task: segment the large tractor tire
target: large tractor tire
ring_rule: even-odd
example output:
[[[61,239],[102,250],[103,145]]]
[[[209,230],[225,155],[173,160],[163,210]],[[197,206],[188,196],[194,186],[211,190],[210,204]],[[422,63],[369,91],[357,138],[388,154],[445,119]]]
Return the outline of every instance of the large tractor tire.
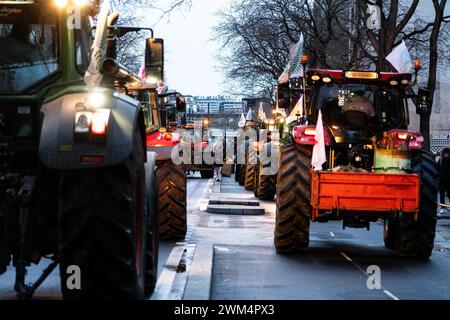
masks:
[[[62,172],[59,181],[58,240],[60,259],[61,286],[64,299],[143,299],[145,295],[145,265],[146,227],[144,151],[140,134],[136,133],[132,154],[128,159],[117,165],[98,169]],[[77,284],[73,277],[79,270],[81,277],[81,288],[77,290],[67,286]]]
[[[180,166],[175,165],[170,160],[158,162],[156,173],[158,184],[158,193],[159,219],[160,224],[159,226],[160,234],[159,232],[160,239],[179,240],[183,240],[185,237],[187,229],[187,214],[186,207],[187,203],[186,186],[186,179],[185,170]]]
[[[289,144],[281,148],[281,160],[277,180],[276,207],[276,221],[274,237],[275,246],[278,253],[284,253],[296,251],[308,248],[309,244],[309,237],[311,206],[310,202],[311,196],[311,161],[312,149],[307,147],[293,144]]]
[[[274,200],[275,194],[276,196],[277,175],[264,175],[263,168],[266,166],[263,166],[260,162],[259,165],[257,172],[258,176],[256,180],[257,180],[258,184],[257,182],[255,193],[259,199],[264,200]]]
[[[255,196],[262,200],[273,200],[275,196],[276,192],[277,175],[278,169],[278,150],[272,150],[272,145],[270,144],[265,146],[264,153],[271,156],[271,161],[263,160],[262,162],[258,157],[258,160],[255,172],[255,177],[254,192]],[[271,150],[267,151],[268,147]]]
[[[396,248],[396,242],[398,237],[399,227],[399,222],[398,215],[394,217],[385,219],[384,222],[384,243],[386,248],[388,249],[395,250]]]
[[[214,170],[204,170],[200,171],[200,172],[202,179],[210,179],[214,177]]]
[[[259,186],[261,174],[261,172],[260,163],[259,158],[255,167],[254,185],[253,188],[254,196],[257,198],[259,198]]]
[[[236,173],[239,185],[244,186],[245,182],[245,164],[238,164],[237,167],[237,171]]]
[[[145,166],[146,174],[146,191],[147,227],[145,254],[145,296],[150,296],[154,291],[156,285],[158,274],[159,242],[159,225],[158,202],[158,198],[156,197],[157,183],[155,174],[156,166],[156,153],[147,152],[147,162]]]
[[[255,151],[249,148],[248,153],[245,159],[245,183],[244,185],[245,189],[249,191],[253,191],[254,187],[255,171],[256,170],[257,156]]]
[[[415,221],[409,216],[404,215],[402,221],[396,245],[399,256],[416,257],[422,259],[428,259],[431,255],[434,248],[434,242],[436,230],[437,216],[437,203],[438,187],[437,183],[438,175],[437,165],[432,154],[422,150],[412,151],[412,170],[420,176],[420,209],[418,221]]]

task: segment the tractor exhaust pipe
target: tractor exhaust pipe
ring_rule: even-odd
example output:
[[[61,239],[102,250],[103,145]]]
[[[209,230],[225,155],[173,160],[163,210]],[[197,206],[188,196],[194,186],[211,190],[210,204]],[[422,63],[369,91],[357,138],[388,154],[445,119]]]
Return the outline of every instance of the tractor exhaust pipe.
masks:
[[[118,80],[123,83],[124,82],[129,84],[134,87],[143,87],[143,81],[136,75],[127,68],[118,63],[115,59],[108,58],[103,61],[102,66],[102,73],[106,75],[110,76]]]

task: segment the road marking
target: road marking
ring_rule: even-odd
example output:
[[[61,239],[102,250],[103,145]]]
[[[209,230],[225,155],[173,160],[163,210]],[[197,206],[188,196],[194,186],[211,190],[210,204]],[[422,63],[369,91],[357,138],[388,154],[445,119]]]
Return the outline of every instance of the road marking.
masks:
[[[351,259],[348,255],[343,252],[340,252],[340,253],[346,260],[350,262],[359,270],[360,270],[368,279],[370,275],[360,266]],[[381,283],[379,284],[384,293],[389,297],[394,300],[401,300],[393,294],[388,290],[381,285]]]
[[[397,300],[401,300],[389,291],[387,290],[383,290],[383,292],[394,300],[399,301]]]
[[[335,235],[334,233],[330,231],[330,234],[334,239]]]
[[[354,263],[353,262],[352,259],[344,253],[342,252],[340,252],[343,257],[350,262]]]

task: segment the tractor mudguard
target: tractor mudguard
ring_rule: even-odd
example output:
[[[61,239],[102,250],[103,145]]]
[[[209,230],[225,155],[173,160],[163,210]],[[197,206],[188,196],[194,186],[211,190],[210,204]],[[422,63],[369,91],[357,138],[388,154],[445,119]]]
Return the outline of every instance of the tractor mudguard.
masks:
[[[139,121],[143,121],[143,117],[138,117],[141,111],[139,102],[123,94],[107,90],[103,92],[106,98],[103,108],[111,109],[106,135],[106,143],[102,145],[83,142],[75,142],[74,133],[75,120],[77,108],[82,107],[87,100],[89,92],[64,95],[42,105],[43,121],[39,149],[39,155],[42,162],[50,168],[58,170],[69,170],[104,167],[114,165],[123,161],[131,154],[133,145],[133,136]],[[103,156],[103,163],[81,163],[82,156],[99,156]]]

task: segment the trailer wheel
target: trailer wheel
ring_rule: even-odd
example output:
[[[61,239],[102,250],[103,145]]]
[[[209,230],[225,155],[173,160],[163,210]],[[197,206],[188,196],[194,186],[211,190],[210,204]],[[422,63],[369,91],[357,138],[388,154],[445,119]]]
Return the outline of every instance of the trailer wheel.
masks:
[[[437,165],[432,154],[421,150],[414,150],[412,153],[412,168],[414,172],[420,175],[420,209],[418,221],[415,221],[406,215],[403,219],[397,244],[397,250],[400,256],[414,256],[423,259],[427,259],[431,256],[434,246],[434,242],[436,230],[437,216],[437,200],[438,188],[437,184],[438,174]]]
[[[281,160],[277,178],[276,209],[276,220],[274,238],[275,245],[277,252],[282,253],[301,250],[307,248],[309,244],[309,235],[311,206],[310,202],[311,196],[311,158],[312,152],[311,148],[292,144],[281,147]]]
[[[186,176],[183,168],[174,164],[170,160],[158,162],[158,167],[156,173],[158,184],[158,199],[159,211],[160,233],[159,232],[160,239],[183,240],[185,237],[187,229],[186,194]]]
[[[201,170],[200,172],[202,179],[210,179],[214,177],[214,170]]]
[[[146,227],[145,203],[144,156],[141,136],[136,132],[132,155],[126,160],[116,166],[80,171],[61,172],[59,182],[58,239],[60,262],[61,286],[64,299],[144,299]],[[69,286],[78,284],[72,278],[72,272],[78,272],[70,266],[76,266],[81,276],[81,289]]]

